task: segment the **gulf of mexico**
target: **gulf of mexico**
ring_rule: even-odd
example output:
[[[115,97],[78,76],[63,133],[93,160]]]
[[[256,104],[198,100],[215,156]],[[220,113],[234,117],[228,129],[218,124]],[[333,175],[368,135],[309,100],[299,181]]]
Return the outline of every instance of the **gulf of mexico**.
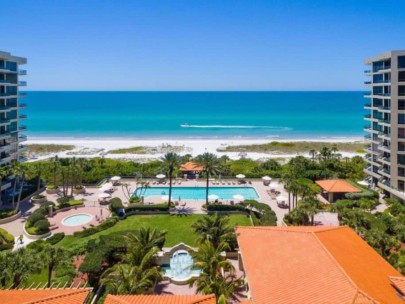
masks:
[[[25,111],[28,115],[28,135],[32,138],[58,137],[79,138],[208,138],[259,138],[263,139],[338,138],[358,138],[362,136],[363,116],[364,112],[363,107],[364,101],[362,92],[188,92],[73,92],[38,91],[28,92],[25,102],[29,105]]]

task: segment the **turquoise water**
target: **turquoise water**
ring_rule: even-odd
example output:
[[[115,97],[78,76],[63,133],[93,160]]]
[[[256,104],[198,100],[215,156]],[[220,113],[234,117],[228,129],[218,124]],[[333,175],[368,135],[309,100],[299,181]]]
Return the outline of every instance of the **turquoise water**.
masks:
[[[363,105],[365,101],[361,92],[28,92],[27,97],[20,101],[28,104],[26,124],[28,128],[27,135],[33,138],[44,137],[67,137],[114,138],[118,137],[133,138],[257,138],[263,139],[324,138],[359,137],[363,136]],[[189,127],[180,127],[185,123],[189,123]]]
[[[199,276],[201,271],[198,269],[193,269],[192,266],[194,262],[190,254],[186,251],[181,250],[174,253],[170,259],[170,264],[168,265],[166,264],[162,265],[163,274],[170,277],[178,280],[181,279],[186,279],[192,276]]]
[[[209,195],[213,194],[217,195],[220,199],[224,199],[228,200],[233,199],[233,196],[238,194],[243,196],[246,199],[258,199],[259,197],[256,191],[253,187],[213,187],[209,189]],[[179,197],[183,200],[184,199],[197,200],[202,200],[206,198],[206,187],[172,187],[172,198],[177,200]],[[169,187],[152,187],[148,188],[140,187],[135,191],[134,195],[139,196],[143,195],[144,197],[157,196],[161,196],[168,195]]]
[[[62,220],[62,224],[66,226],[75,226],[82,225],[88,222],[92,219],[92,216],[89,214],[77,214],[65,218]]]

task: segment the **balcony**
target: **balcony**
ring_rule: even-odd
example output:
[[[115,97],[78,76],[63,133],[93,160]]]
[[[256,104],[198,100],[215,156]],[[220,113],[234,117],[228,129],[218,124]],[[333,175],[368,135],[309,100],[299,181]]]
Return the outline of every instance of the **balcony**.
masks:
[[[18,148],[18,152],[21,153],[26,151],[27,149],[27,147],[22,145],[19,145]]]
[[[26,119],[27,117],[27,115],[25,114],[21,114],[21,116],[20,114],[18,118],[21,119]]]
[[[25,70],[20,69],[18,73],[20,76],[24,76],[27,75],[27,71]]]
[[[402,191],[390,185],[390,179],[384,179],[380,181],[379,180],[378,185],[379,187],[387,191],[404,200],[405,200],[405,194],[403,190]]]
[[[5,125],[10,123],[12,121],[9,119],[1,119],[0,117],[0,125]]]
[[[366,151],[369,153],[373,153],[372,147],[370,146],[366,146],[365,148],[365,152]]]
[[[391,93],[373,93],[373,95],[383,97],[390,97],[391,95]]]
[[[25,81],[19,81],[18,84],[20,86],[26,86],[27,84],[27,82]]]
[[[25,103],[21,103],[17,106],[21,109],[28,107],[27,106],[27,104]]]
[[[369,104],[365,104],[364,107],[366,109],[367,109],[371,110],[372,106],[371,103],[367,103]]]
[[[391,153],[390,146],[390,145],[383,144],[378,146],[379,150],[384,151],[390,153]]]
[[[390,157],[384,157],[380,159],[381,162],[385,164],[390,165],[391,163]]]
[[[378,135],[382,138],[381,139],[390,141],[391,140],[391,136],[390,132],[389,134],[387,134],[383,132],[380,133],[383,133]]]
[[[367,74],[371,74],[371,70],[364,70],[364,73]]]
[[[23,125],[20,125],[19,127],[19,131],[22,131],[27,130],[27,127]]]
[[[371,134],[367,134],[369,135],[365,135],[364,138],[366,140],[371,140]]]
[[[389,79],[378,79],[380,80],[376,80],[372,83],[377,84],[386,84],[391,83],[391,80]]]
[[[10,111],[11,109],[11,107],[9,106],[0,106],[0,112]]]
[[[379,119],[378,122],[380,124],[390,126],[391,123],[390,120],[384,119]]]
[[[376,178],[380,178],[381,176],[377,173],[373,171],[372,170],[372,166],[367,166],[364,170],[365,173]]]
[[[24,92],[20,92],[19,95],[19,97],[26,97],[27,95],[28,94]]]
[[[372,132],[371,126],[364,126],[363,130],[367,132]]]
[[[390,170],[386,168],[381,168],[383,169],[379,169],[378,172],[380,174],[385,176],[390,177]]]
[[[380,106],[378,108],[379,111],[384,111],[388,112],[392,110],[391,109],[390,107]]]
[[[19,144],[20,143],[27,140],[27,136],[25,135],[19,135],[18,140]]]
[[[371,92],[366,92],[368,93],[364,93],[363,96],[367,98],[371,97]]]
[[[0,133],[0,140],[7,139],[11,137],[11,134],[8,132],[3,132],[5,133]]]
[[[365,81],[364,84],[366,85],[370,85],[373,83],[370,81]]]
[[[0,157],[0,165],[2,165],[8,163],[12,160],[12,155],[8,154],[3,155],[5,156]]]
[[[364,117],[365,120],[371,120],[371,114],[365,114]]]
[[[391,66],[377,66],[379,67],[374,67],[373,70],[374,74],[375,73],[382,71],[387,71],[391,69]]]

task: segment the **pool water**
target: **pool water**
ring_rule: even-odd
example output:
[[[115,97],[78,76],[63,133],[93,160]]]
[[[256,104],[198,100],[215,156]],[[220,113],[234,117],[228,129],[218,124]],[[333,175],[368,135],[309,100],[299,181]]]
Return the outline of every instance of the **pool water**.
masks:
[[[218,196],[220,200],[232,200],[234,195],[242,195],[246,199],[258,199],[259,196],[254,187],[249,187],[213,187],[209,188],[209,195],[214,194]],[[205,200],[206,196],[206,187],[180,187],[174,186],[172,189],[172,198],[175,199],[182,198],[180,199],[201,200]],[[137,188],[133,196],[142,196],[146,197],[157,196],[161,196],[168,195],[169,187],[150,187],[145,189],[144,187]]]
[[[200,270],[192,268],[193,263],[193,259],[188,252],[183,250],[179,250],[174,253],[170,259],[170,265],[162,265],[163,275],[165,275],[176,280],[180,280],[187,279],[193,276],[200,276]]]
[[[92,215],[84,213],[80,214],[77,214],[70,216],[67,217],[62,220],[62,224],[66,226],[77,226],[82,225],[87,223],[92,220]]]

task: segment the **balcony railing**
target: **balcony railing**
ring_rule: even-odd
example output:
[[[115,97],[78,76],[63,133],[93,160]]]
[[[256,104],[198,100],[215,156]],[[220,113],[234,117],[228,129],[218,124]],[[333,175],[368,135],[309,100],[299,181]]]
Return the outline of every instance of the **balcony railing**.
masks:
[[[18,138],[18,142],[22,142],[27,140],[27,136],[25,135],[20,135]]]
[[[369,92],[365,93],[362,95],[365,97],[370,97],[371,95],[371,93]]]
[[[371,118],[371,114],[366,114],[365,113],[364,118]]]
[[[379,123],[390,124],[390,120],[384,119],[379,119]]]
[[[377,79],[379,80],[375,80],[372,82],[376,84],[383,83],[389,83],[392,81],[389,79]]]
[[[19,108],[26,108],[27,106],[27,104],[25,103],[20,103],[19,106]]]
[[[20,125],[19,128],[20,131],[25,130],[27,130],[27,127],[23,125]]]
[[[364,108],[371,108],[372,107],[371,103],[368,103],[364,105]]]
[[[373,93],[373,95],[386,97],[390,97],[391,95],[391,93]]]
[[[369,140],[371,139],[371,135],[369,134],[370,135],[366,135],[365,134],[364,139]]]
[[[364,70],[365,75],[366,74],[370,74],[371,72],[371,70]]]
[[[23,69],[19,70],[19,75],[23,76],[27,75],[27,71],[25,70],[21,70]]]
[[[26,119],[27,117],[27,115],[25,114],[21,114],[20,116],[19,114],[19,119]]]
[[[19,97],[26,97],[27,95],[28,94],[24,92],[20,92],[19,95]]]
[[[391,66],[377,66],[379,67],[374,67],[373,70],[373,72],[384,71],[382,70],[387,70],[391,69]]]
[[[388,110],[388,111],[392,109],[390,107],[380,106],[377,108],[380,110]]]
[[[20,86],[26,86],[27,84],[27,82],[25,81],[19,81],[18,84]]]
[[[373,82],[370,81],[365,81],[364,84],[369,85]]]

